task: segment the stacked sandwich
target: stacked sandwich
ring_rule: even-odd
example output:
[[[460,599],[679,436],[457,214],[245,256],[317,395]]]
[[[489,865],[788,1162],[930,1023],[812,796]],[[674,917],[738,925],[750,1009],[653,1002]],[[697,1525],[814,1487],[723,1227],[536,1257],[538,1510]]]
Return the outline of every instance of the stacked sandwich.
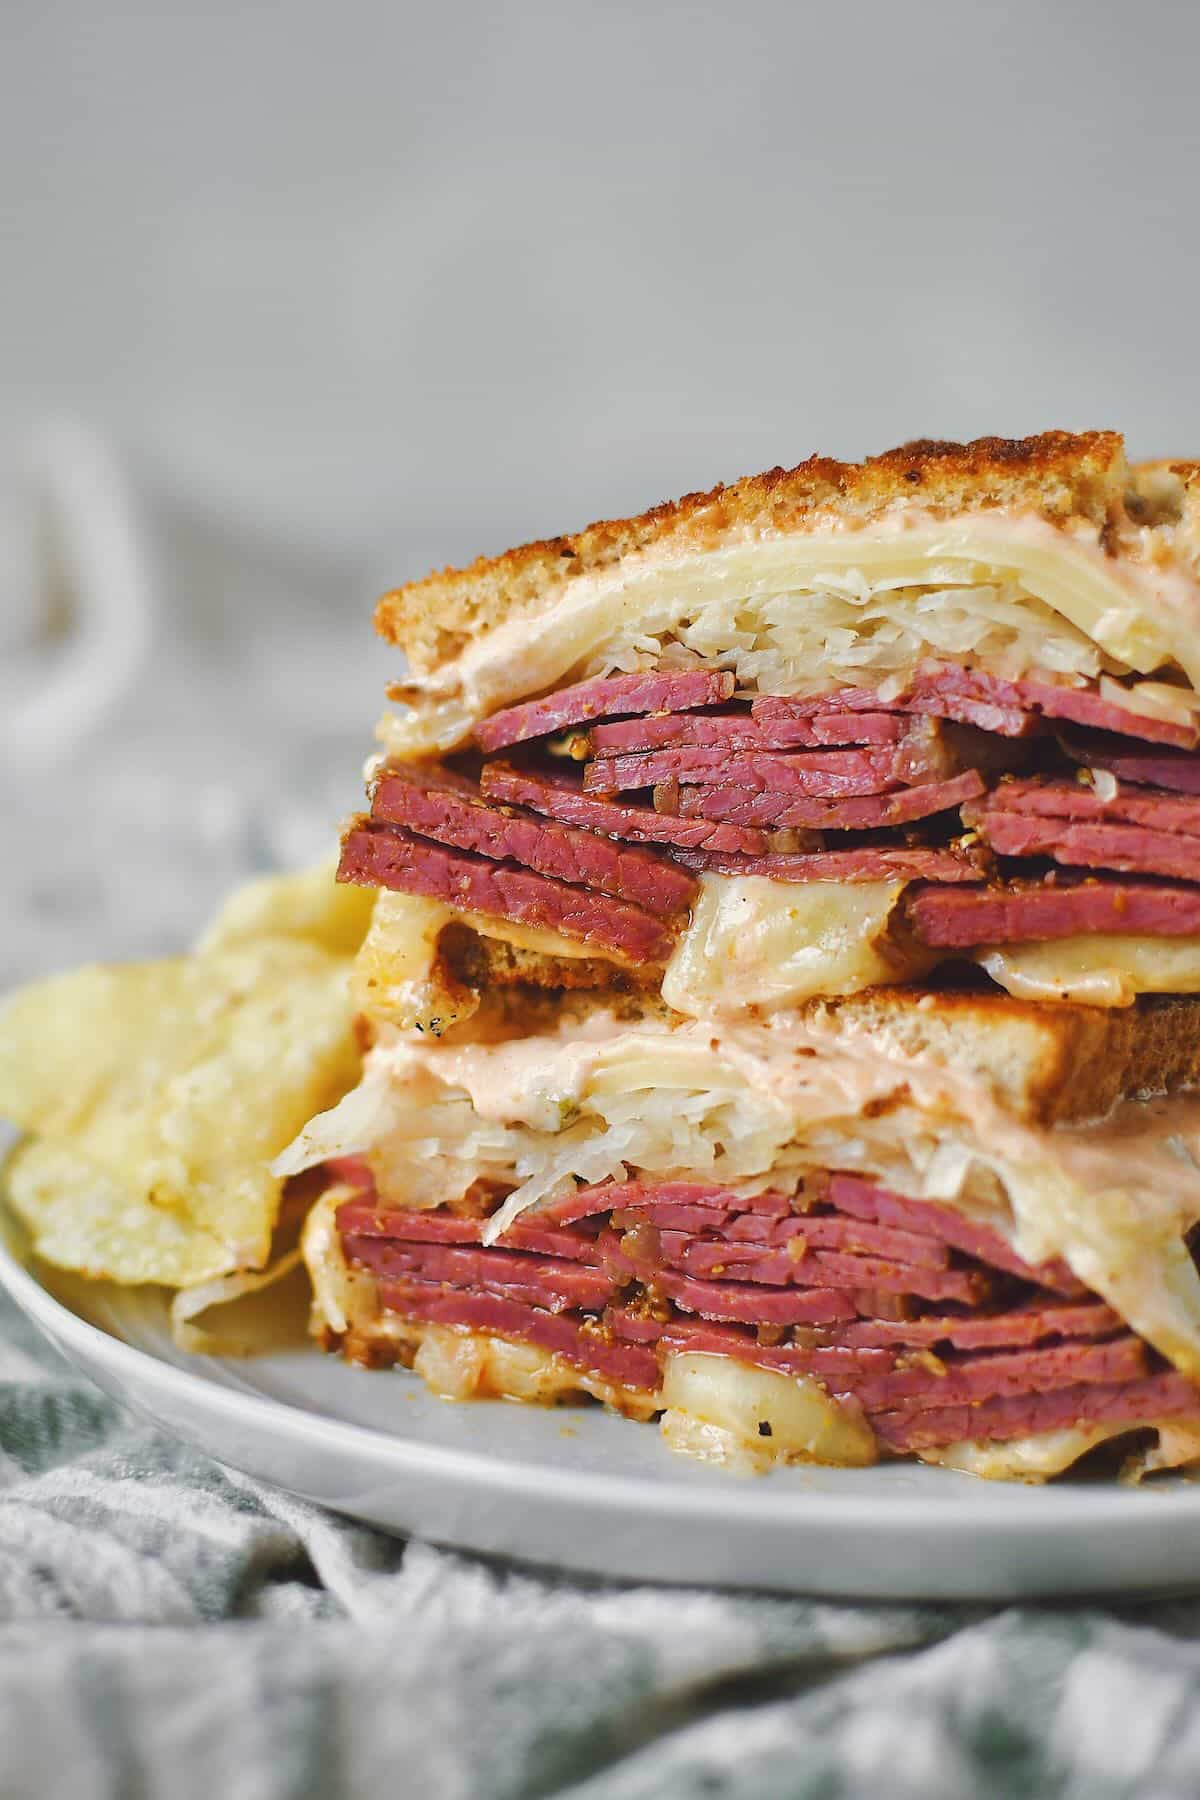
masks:
[[[367,1051],[361,1083],[286,1151],[277,1172],[325,1171],[304,1245],[322,1342],[366,1363],[411,1362],[440,1393],[545,1400],[587,1393],[637,1419],[658,1415],[676,1447],[755,1466],[790,1457],[854,1463],[905,1453],[991,1474],[1052,1475],[1104,1440],[1140,1434],[1143,1458],[1173,1464],[1200,1455],[1200,1284],[1188,1242],[1200,1205],[1200,873],[1200,464],[1127,465],[1119,436],[1053,434],[1021,443],[916,444],[855,467],[819,459],[419,582],[384,598],[376,622],[408,660],[368,776],[369,809],[345,831],[340,878],[379,892],[353,981]]]

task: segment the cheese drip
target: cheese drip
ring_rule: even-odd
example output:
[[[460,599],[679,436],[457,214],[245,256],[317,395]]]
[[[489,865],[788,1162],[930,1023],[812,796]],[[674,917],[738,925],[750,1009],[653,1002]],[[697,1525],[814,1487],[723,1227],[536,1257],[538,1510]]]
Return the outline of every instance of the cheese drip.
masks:
[[[974,953],[993,980],[1014,996],[1023,999],[1075,1001],[1098,1006],[1128,1006],[1139,993],[1200,993],[1200,939],[1159,938],[1130,935],[1095,935],[989,948]]]
[[[703,878],[701,893],[662,978],[662,998],[678,1012],[691,1018],[785,1005],[914,979],[931,967],[935,958],[895,936],[893,927],[903,883],[789,883],[711,875]],[[458,921],[483,935],[553,958],[595,958],[597,947],[557,932],[456,911],[438,901],[382,890],[353,975],[356,1008],[373,1023],[441,1036],[475,1014],[479,995],[448,980],[438,961],[438,941],[445,926]]]
[[[867,987],[913,980],[933,966],[936,957],[915,947],[902,947],[890,930],[904,882],[786,884],[766,879],[707,876],[689,925],[663,975],[662,996],[676,1011],[694,1017],[760,1007],[795,1005],[815,997],[855,993]]]

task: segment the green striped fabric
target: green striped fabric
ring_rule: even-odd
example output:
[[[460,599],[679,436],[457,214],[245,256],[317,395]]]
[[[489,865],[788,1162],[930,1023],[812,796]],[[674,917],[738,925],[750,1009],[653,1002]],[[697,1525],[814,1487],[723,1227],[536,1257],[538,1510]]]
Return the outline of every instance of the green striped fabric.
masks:
[[[646,1800],[693,1795],[726,1800],[1063,1795],[1085,1800],[1200,1794],[1200,1604],[1110,1609],[852,1607],[790,1599],[589,1584],[499,1567],[352,1526],[225,1469],[132,1420],[59,1362],[6,1301],[0,1301],[0,1794],[7,1800],[336,1800],[340,1798]]]

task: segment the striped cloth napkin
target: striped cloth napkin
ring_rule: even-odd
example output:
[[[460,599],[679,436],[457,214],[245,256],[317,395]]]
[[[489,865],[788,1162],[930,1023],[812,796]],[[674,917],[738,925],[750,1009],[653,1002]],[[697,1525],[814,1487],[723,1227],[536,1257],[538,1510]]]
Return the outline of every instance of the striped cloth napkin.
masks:
[[[46,1348],[8,1301],[0,1301],[0,1795],[6,1800],[300,1800],[395,1794],[430,1800],[526,1800],[553,1795],[579,1800],[876,1796],[929,1800],[1052,1794],[1090,1800],[1200,1792],[1200,1602],[1110,1609],[868,1607],[563,1580],[393,1539],[325,1514],[208,1460],[121,1412]]]

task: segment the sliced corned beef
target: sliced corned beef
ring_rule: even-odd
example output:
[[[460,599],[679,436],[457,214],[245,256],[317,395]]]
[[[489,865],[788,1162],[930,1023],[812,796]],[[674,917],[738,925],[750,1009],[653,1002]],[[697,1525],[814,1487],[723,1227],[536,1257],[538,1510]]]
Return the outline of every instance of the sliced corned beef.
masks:
[[[338,879],[368,886],[388,888],[440,899],[461,909],[537,927],[553,929],[636,962],[666,961],[672,947],[672,936],[659,920],[631,903],[584,888],[575,887],[525,869],[481,858],[468,851],[452,851],[413,836],[402,828],[363,822],[351,828],[343,842]]]
[[[717,1231],[727,1236],[736,1220],[754,1218],[750,1214],[737,1214],[710,1206],[683,1204],[655,1199],[645,1206],[618,1208],[611,1213],[611,1224],[616,1231],[627,1231],[644,1224],[656,1228],[698,1233]],[[764,1216],[758,1223],[765,1232],[777,1222]]]
[[[634,1308],[613,1305],[606,1309],[602,1319],[603,1328],[611,1335],[632,1342],[648,1344],[657,1344],[664,1328],[662,1319],[644,1310],[640,1305]]]
[[[793,1210],[788,1195],[770,1191],[741,1197],[719,1184],[685,1180],[648,1180],[644,1181],[608,1182],[584,1187],[539,1209],[537,1218],[564,1224],[634,1206],[656,1218],[655,1209],[661,1206],[703,1207],[721,1213],[752,1211],[768,1218],[783,1218]]]
[[[628,755],[598,756],[584,767],[584,787],[590,792],[613,793],[676,781],[683,785],[724,786],[824,797],[884,793],[893,788],[940,780],[960,772],[966,758],[963,745],[936,720],[913,721],[894,742],[843,749],[783,751],[731,750],[719,745],[684,746]],[[978,750],[981,744],[973,738],[969,749]]]
[[[728,751],[812,748],[819,743],[808,720],[783,720],[777,729],[754,720],[749,711],[731,713],[653,715],[596,725],[588,733],[592,755],[606,757],[678,748],[718,748]]]
[[[912,1412],[1009,1396],[1046,1392],[1083,1383],[1113,1383],[1138,1380],[1149,1372],[1145,1347],[1136,1337],[1128,1334],[1105,1342],[1074,1341],[1051,1347],[963,1357],[946,1361],[922,1353],[904,1360],[893,1371],[867,1378],[856,1391],[863,1404],[871,1411]]]
[[[749,1257],[765,1254],[766,1250],[793,1246],[789,1254],[798,1257],[808,1248],[841,1250],[848,1253],[881,1256],[896,1262],[915,1263],[934,1270],[948,1267],[949,1251],[946,1243],[934,1237],[837,1214],[822,1214],[812,1211],[774,1219],[756,1211],[720,1215],[699,1207],[660,1206],[627,1209],[613,1215],[613,1226],[625,1230],[641,1223],[654,1224],[663,1232],[672,1231],[703,1237],[711,1236],[727,1250],[733,1248]]]
[[[791,1286],[794,1264],[785,1250],[756,1243],[728,1240],[721,1236],[701,1236],[682,1230],[657,1228],[656,1254],[645,1256],[639,1267],[648,1274],[657,1266],[665,1266],[702,1278],[728,1278],[762,1283],[769,1286]]]
[[[739,857],[706,851],[678,851],[678,859],[692,869],[737,877],[757,876],[781,882],[862,882],[921,880],[941,883],[976,882],[983,871],[978,853],[953,847],[902,846],[866,847],[802,854],[779,852],[757,857]]]
[[[1198,732],[1179,721],[1128,711],[1093,689],[1041,676],[1010,680],[933,662],[891,689],[847,689],[805,698],[757,696],[749,710],[731,704],[733,679],[726,671],[693,670],[601,678],[500,713],[480,730],[487,747],[589,722],[593,754],[581,777],[485,761],[477,785],[453,770],[397,763],[376,781],[373,823],[398,828],[391,844],[350,833],[343,858],[343,876],[395,886],[444,898],[460,908],[560,930],[613,955],[658,964],[670,955],[671,938],[640,915],[671,919],[693,900],[695,873],[782,881],[928,883],[909,896],[916,933],[931,949],[948,950],[1103,930],[1193,936],[1195,909],[1168,882],[1200,883],[1200,812],[1195,843],[1188,841],[1187,792],[1200,796]],[[1061,722],[1070,753],[1136,783],[1169,782],[1169,791],[1122,790],[1110,800],[1054,776],[1056,736],[996,753],[1005,740],[1036,733],[1043,716]],[[1127,885],[1111,881],[978,884],[993,871],[992,856],[1052,859],[1065,869],[1161,878]],[[952,842],[949,817],[912,842],[896,842],[896,828],[948,814],[961,806],[976,839]],[[458,851],[460,858],[410,850],[408,832]],[[870,834],[841,850],[829,832]],[[988,783],[1016,767],[1023,772],[988,795]],[[653,808],[622,798],[651,789]],[[523,868],[548,885],[520,881]],[[1167,748],[1139,751],[1136,738]]]
[[[1135,739],[1188,750],[1196,747],[1200,734],[1197,727],[1136,710],[1104,698],[1094,689],[1070,686],[1029,678],[1017,683],[1024,704],[1045,716]]]
[[[1081,1291],[1081,1284],[1064,1263],[1058,1260],[1032,1266],[1019,1257],[997,1232],[985,1224],[971,1220],[955,1209],[934,1202],[910,1200],[868,1179],[838,1171],[829,1178],[828,1196],[831,1204],[846,1214],[918,1233],[927,1232],[980,1261],[1056,1291],[1071,1294]]]
[[[829,1346],[765,1345],[758,1340],[756,1334],[744,1327],[700,1320],[675,1318],[660,1329],[659,1345],[665,1354],[694,1353],[721,1355],[786,1374],[817,1377],[833,1394],[854,1393],[863,1380],[884,1370],[892,1359],[884,1352]]]
[[[844,711],[885,711],[904,712],[909,689],[898,684],[895,694],[881,692],[878,688],[850,686],[830,690],[814,695],[781,696],[760,694],[751,700],[751,713],[754,718],[767,722],[790,720],[808,720],[818,715]]]
[[[838,1345],[765,1344],[750,1327],[733,1324],[720,1324],[693,1317],[675,1316],[665,1322],[615,1305],[605,1311],[603,1324],[613,1338],[639,1344],[656,1344],[662,1354],[699,1353],[723,1356],[788,1374],[817,1376],[833,1393],[849,1393],[866,1377],[888,1371],[894,1364],[890,1352],[873,1349],[852,1350]]]
[[[449,1245],[481,1245],[487,1220],[456,1215],[439,1210],[420,1210],[394,1207],[383,1211],[371,1201],[348,1201],[337,1209],[337,1224],[342,1235]],[[504,1247],[589,1263],[598,1262],[594,1232],[586,1228],[564,1228],[544,1223],[536,1215],[517,1218],[498,1241]]]
[[[674,863],[643,849],[627,847],[593,831],[489,804],[466,784],[447,787],[437,765],[402,763],[385,767],[375,782],[371,817],[495,860],[509,859],[550,877],[625,899],[665,917],[687,905],[695,891],[695,882]]]
[[[752,713],[765,721],[810,717],[816,710],[853,709],[923,713],[967,723],[1002,736],[1024,736],[1036,730],[1039,717],[1059,719],[1147,741],[1188,749],[1196,746],[1200,733],[1196,727],[1135,709],[1101,697],[1096,689],[1035,677],[1010,680],[955,665],[926,664],[893,695],[883,698],[877,690],[854,688],[802,699],[762,697],[753,702]]]
[[[679,814],[686,819],[721,821],[732,825],[778,829],[797,827],[824,830],[855,830],[904,825],[952,809],[983,795],[986,785],[978,770],[970,770],[943,782],[928,782],[886,794],[828,798],[772,792],[745,792],[735,786],[689,787],[679,793]],[[693,847],[716,851],[736,847],[710,841]],[[757,847],[737,846],[749,854],[762,854],[767,848],[765,841]]]
[[[748,790],[831,796],[881,793],[901,784],[896,748],[779,753],[751,751],[731,752],[719,747],[673,749],[627,756],[599,757],[585,766],[583,781],[587,792],[606,793],[646,789],[672,780],[684,784],[741,786]]]
[[[1164,788],[1187,794],[1200,794],[1200,756],[1183,752],[1173,754],[1164,752],[1158,755],[1105,755],[1103,760],[1092,758],[1095,766],[1104,768],[1121,780]]]
[[[1131,934],[1172,937],[1200,935],[1200,889],[1148,880],[1140,883],[1096,878],[1074,885],[1040,885],[1020,887],[926,887],[908,898],[908,915],[917,937],[931,948],[952,949],[1010,942],[1026,942],[1097,933]]]
[[[989,806],[981,811],[976,825],[981,836],[998,855],[1018,857],[1045,856],[1066,867],[1103,869],[1121,873],[1145,873],[1186,880],[1200,880],[1200,837],[1191,838],[1130,823],[1098,823],[1063,820]]]
[[[753,701],[752,713],[765,721],[779,721],[788,717],[807,717],[818,711],[878,709],[936,717],[967,724],[1001,736],[1017,738],[1030,735],[1039,730],[1039,721],[1018,696],[1013,684],[954,666],[929,665],[892,695],[871,689],[846,688],[823,696],[795,699],[764,696]]]
[[[1038,729],[1037,720],[1017,684],[955,665],[927,665],[914,674],[904,709],[966,723],[1003,737],[1020,737],[1030,735]]]
[[[726,1357],[820,1383],[868,1419],[886,1446],[899,1454],[966,1438],[1003,1439],[1094,1421],[1146,1424],[1180,1413],[1200,1413],[1200,1390],[1169,1372],[1107,1305],[1082,1289],[1061,1263],[1026,1264],[990,1229],[941,1204],[908,1200],[864,1177],[838,1172],[811,1180],[804,1193],[739,1196],[716,1183],[648,1179],[600,1184],[517,1220],[499,1246],[480,1247],[483,1220],[440,1212],[399,1216],[369,1191],[369,1172],[362,1199],[343,1202],[337,1213],[346,1253],[356,1267],[377,1273],[381,1305],[402,1317],[503,1337],[556,1352],[575,1367],[648,1396],[658,1390],[663,1359],[687,1351]],[[1082,1298],[1052,1298],[1050,1283]]]
[[[796,1256],[787,1248],[775,1249],[694,1239],[686,1234],[663,1232],[661,1236],[663,1263],[701,1278],[721,1277],[772,1286],[835,1287],[856,1291],[865,1288],[909,1294],[940,1302],[955,1301],[970,1305],[980,1302],[988,1286],[981,1273],[900,1262],[876,1256],[818,1249]],[[652,1279],[653,1262],[635,1262],[639,1274]]]
[[[980,692],[989,687],[998,704],[1005,706],[1015,704],[1036,715],[1109,731],[1145,741],[1189,748],[1197,743],[1197,730],[1180,722],[1141,712],[1101,697],[1097,689],[1029,676],[1010,683],[972,671],[962,673]],[[943,678],[953,682],[954,676],[943,673]]]
[[[883,745],[902,742],[912,729],[889,712],[858,712],[849,715],[843,712],[832,711],[815,714],[808,722],[814,745]]]
[[[1200,1392],[1178,1374],[1170,1372],[1120,1384],[1086,1383],[1042,1393],[1033,1393],[917,1411],[888,1411],[871,1414],[871,1424],[884,1443],[897,1452],[911,1452],[963,1441],[1004,1441],[1079,1426],[1107,1424],[1150,1424],[1176,1415],[1200,1412]]]
[[[584,792],[580,782],[564,775],[549,775],[500,762],[484,764],[479,781],[485,797],[525,806],[543,815],[636,843],[652,843],[685,848],[708,848],[752,854],[765,852],[769,847],[765,833],[702,819],[691,820],[662,814],[644,807],[605,799]]]
[[[1043,1298],[993,1313],[928,1315],[905,1320],[870,1318],[837,1328],[834,1341],[852,1347],[892,1347],[930,1348],[943,1342],[961,1350],[989,1350],[1032,1346],[1049,1338],[1103,1338],[1121,1329],[1121,1318],[1105,1303],[1091,1299],[1067,1305]]]
[[[835,712],[773,722],[756,718],[746,711],[734,714],[687,714],[655,715],[594,726],[589,733],[593,754],[609,756],[669,748],[718,747],[728,750],[763,750],[895,744],[905,736],[906,723],[902,716],[892,713]]]
[[[653,1281],[656,1288],[683,1310],[709,1319],[767,1325],[825,1324],[852,1317],[855,1309],[846,1292],[828,1288],[786,1289],[760,1287],[755,1284],[694,1279],[673,1271],[658,1270]]]
[[[1189,794],[1200,794],[1200,753],[1181,749],[1165,749],[1149,752],[1133,750],[1115,736],[1063,733],[1060,740],[1068,755],[1083,765],[1107,771],[1122,781]]]
[[[410,1275],[463,1289],[494,1292],[557,1312],[573,1308],[598,1309],[613,1297],[614,1283],[605,1271],[565,1259],[514,1251],[385,1239],[374,1236],[349,1236],[344,1240],[348,1256],[385,1277]]]
[[[1024,779],[1009,778],[1001,782],[980,806],[967,805],[963,814],[967,822],[973,824],[992,810],[1026,813],[1047,817],[1136,824],[1158,831],[1200,838],[1200,798],[1134,787],[1118,787],[1112,795],[1101,793],[1095,786],[1080,780]]]
[[[499,711],[477,725],[475,736],[480,748],[487,753],[596,719],[623,715],[674,711],[719,704],[730,699],[736,686],[733,674],[721,671],[691,670],[651,672],[608,676],[578,683],[546,696]]]
[[[590,1327],[562,1314],[556,1315],[500,1296],[447,1290],[436,1284],[390,1278],[379,1283],[381,1304],[403,1318],[450,1326],[530,1344],[560,1355],[569,1364],[604,1380],[641,1392],[653,1392],[660,1384],[660,1371],[655,1353],[638,1346],[611,1341]]]

